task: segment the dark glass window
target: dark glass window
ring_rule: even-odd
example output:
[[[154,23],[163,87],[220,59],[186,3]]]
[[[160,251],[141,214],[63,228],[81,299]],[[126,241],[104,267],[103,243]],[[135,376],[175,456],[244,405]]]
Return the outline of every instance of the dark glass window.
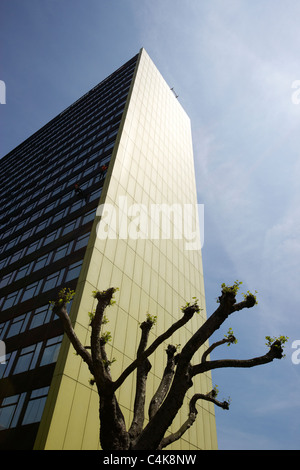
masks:
[[[63,335],[61,335],[54,338],[49,339],[46,344],[41,361],[40,366],[46,365],[51,363],[56,362],[60,348],[61,343],[62,341]]]
[[[49,387],[45,387],[40,389],[37,389],[31,392],[29,401],[26,410],[22,423],[22,425],[31,424],[31,423],[40,422],[44,408],[46,401],[49,389]]]
[[[70,232],[76,228],[77,226],[77,219],[76,219],[72,221],[65,226],[62,233],[62,236]]]
[[[16,230],[18,230],[24,226],[28,219],[24,219],[24,220],[18,223],[16,227]]]
[[[20,237],[18,237],[14,239],[9,242],[8,243],[6,246],[6,250],[8,250],[14,246],[15,246],[15,245],[17,242],[19,238]],[[5,246],[5,244],[3,247],[4,250]]]
[[[100,198],[101,193],[102,189],[103,188],[100,188],[91,193],[90,197],[89,198],[89,202],[90,202],[96,199]]]
[[[9,323],[9,321],[5,321],[7,322],[0,323],[0,340],[1,340],[5,337],[6,331],[8,327]]]
[[[60,229],[59,229],[57,230],[56,230],[47,235],[44,240],[44,245],[46,245],[50,243],[56,239],[57,238],[60,231]]]
[[[27,249],[26,254],[27,255],[37,250],[38,250],[41,240],[38,240],[29,245]]]
[[[21,293],[20,289],[19,291],[16,291],[8,295],[7,296],[5,300],[2,308],[3,310],[7,309],[11,307],[17,303]]]
[[[24,251],[24,249],[23,249],[21,250],[20,250],[12,255],[10,260],[10,264],[20,259],[21,258]]]
[[[54,259],[53,257],[53,262],[57,261],[59,259],[68,255],[71,251],[72,245],[73,245],[73,241],[59,247],[55,252]]]
[[[44,202],[49,198],[50,194],[49,193],[41,197],[38,201],[38,205],[43,203]]]
[[[53,216],[52,223],[54,223],[59,220],[63,218],[65,215],[66,217],[67,211],[68,213],[69,208],[66,208],[60,211],[56,214]]]
[[[10,353],[6,353],[6,364],[0,366],[0,379],[4,377],[4,378],[8,376],[9,374],[15,359],[17,352],[18,351],[14,351]]]
[[[30,273],[31,269],[33,263],[28,263],[19,269],[15,278],[15,281],[24,277]]]
[[[41,348],[42,344],[42,342],[40,342],[33,345],[23,348],[20,353],[16,364],[14,368],[13,374],[16,374],[21,373],[25,371],[34,369],[36,365]]]
[[[70,192],[61,197],[60,202],[59,200],[60,204],[61,204],[66,201],[67,201],[73,196],[72,192]]]
[[[5,266],[7,262],[8,258],[6,258],[0,261],[0,269],[3,269]]]
[[[47,253],[47,254],[42,256],[36,260],[33,270],[34,271],[36,271],[40,269],[49,264],[49,262],[51,258],[51,253]]]
[[[29,237],[30,237],[30,236],[32,233],[33,229],[31,227],[31,229],[27,231],[21,236],[20,241],[23,241]]]
[[[85,203],[86,202],[82,199],[76,202],[71,206],[70,213],[71,213],[81,208]]]
[[[37,327],[45,323],[46,323],[50,322],[52,315],[52,311],[50,305],[46,305],[35,309],[35,310],[32,317],[30,325],[30,329],[36,328]]]
[[[25,400],[26,393],[21,393],[23,394],[14,395],[3,399],[1,404],[0,411],[0,430],[12,428],[16,426]]]
[[[73,264],[69,266],[67,275],[65,280],[66,282],[70,280],[78,278],[80,273],[82,263],[82,259],[81,261]]]
[[[50,211],[54,208],[56,207],[58,201],[57,200],[53,202],[46,206],[45,210],[44,208],[44,213],[46,213]]]
[[[3,276],[0,282],[0,288],[2,288],[8,285],[11,281],[15,272],[12,272],[8,274],[4,276]]]
[[[28,323],[29,315],[23,314],[24,315],[20,315],[12,320],[10,327],[6,336],[6,338],[8,338],[16,335],[25,331],[27,323]]]
[[[85,246],[87,246],[90,234],[88,233],[78,237],[78,238],[75,245],[75,251]]]
[[[51,219],[47,219],[39,223],[37,227],[36,228],[36,233],[42,230],[47,227]]]
[[[39,280],[27,286],[24,291],[22,298],[22,302],[31,298],[35,296],[39,293],[42,281],[43,280]]]
[[[63,269],[61,270],[51,274],[46,277],[45,282],[43,287],[42,292],[46,292],[46,291],[50,290],[58,285],[60,285],[65,269]]]

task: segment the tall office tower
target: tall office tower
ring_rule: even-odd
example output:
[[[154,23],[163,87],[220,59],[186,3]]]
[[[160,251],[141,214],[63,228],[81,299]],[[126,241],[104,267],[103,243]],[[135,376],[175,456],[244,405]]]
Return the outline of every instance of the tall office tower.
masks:
[[[198,242],[191,238],[191,227],[197,228],[197,212],[189,211],[189,232],[179,227],[188,209],[197,205],[190,121],[173,92],[164,80],[143,48],[137,55],[12,151],[1,160],[1,193],[0,288],[0,339],[6,344],[6,363],[0,366],[0,449],[99,449],[98,394],[89,381],[90,375],[86,365],[74,352],[63,332],[60,321],[50,310],[49,301],[55,299],[61,286],[77,290],[69,311],[76,333],[84,345],[89,344],[89,313],[96,307],[92,291],[118,286],[117,304],[109,309],[109,330],[112,336],[107,352],[112,363],[111,372],[115,379],[135,357],[140,334],[139,323],[144,320],[147,312],[157,316],[157,323],[151,332],[151,340],[164,331],[181,315],[180,307],[194,296],[198,298],[203,311],[172,338],[173,344],[183,344],[206,318],[201,252]],[[213,404],[205,403],[198,406],[199,413],[196,423],[172,449],[214,449],[217,445]],[[116,394],[127,421],[132,417],[135,383],[132,374]],[[148,380],[149,397],[153,395],[162,375],[165,360],[164,345],[154,356]],[[197,380],[188,397],[196,391],[208,392],[211,388],[211,375],[206,374]],[[188,410],[187,401],[171,426],[173,431],[185,420]],[[156,216],[163,207],[164,220]]]

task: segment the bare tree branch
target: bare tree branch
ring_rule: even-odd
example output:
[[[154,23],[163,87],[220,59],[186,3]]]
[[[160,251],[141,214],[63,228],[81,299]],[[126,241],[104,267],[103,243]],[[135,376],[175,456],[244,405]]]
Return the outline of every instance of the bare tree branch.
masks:
[[[251,295],[247,296],[245,300],[239,303],[236,303],[236,291],[233,285],[231,288],[223,289],[219,301],[220,305],[198,330],[186,344],[182,350],[181,355],[181,360],[184,360],[186,365],[189,364],[196,351],[205,343],[216,330],[220,327],[230,314],[245,308],[250,308],[254,306],[256,302],[255,297]]]
[[[103,387],[106,382],[112,382],[110,374],[107,369],[106,366],[107,357],[106,356],[103,341],[101,345],[100,337],[100,333],[103,320],[104,312],[107,306],[110,305],[115,290],[114,288],[110,288],[105,291],[95,293],[95,297],[98,301],[96,309],[95,314],[90,324],[92,329],[91,336],[91,352],[93,364],[95,381],[96,381],[98,387]],[[105,357],[101,356],[104,352]]]
[[[145,405],[146,387],[147,377],[151,367],[150,361],[146,358],[138,365],[137,369],[136,386],[136,390],[134,406],[134,414],[132,422],[128,432],[132,440],[136,438],[136,436],[142,431],[145,415]],[[149,319],[143,322],[140,326],[142,333],[140,342],[137,353],[137,358],[140,358],[145,349],[147,345],[150,330],[153,324]]]
[[[74,330],[69,316],[67,310],[65,301],[63,304],[59,299],[54,303],[52,311],[59,317],[62,322],[64,330],[76,352],[83,360],[88,366],[92,374],[93,370],[92,358],[86,349],[81,343],[76,334]]]
[[[194,376],[212,369],[221,368],[231,367],[244,368],[249,368],[265,364],[271,362],[275,359],[281,359],[283,351],[281,345],[281,341],[275,341],[272,345],[270,349],[265,355],[246,360],[228,359],[209,361],[196,365],[192,366],[191,374],[193,378]]]
[[[203,354],[202,356],[201,363],[206,362],[207,356],[217,347],[226,343],[233,343],[236,339],[233,335],[229,335],[228,337],[221,340],[212,344]]]
[[[183,310],[184,314],[182,318],[176,322],[165,332],[156,338],[156,339],[142,354],[127,367],[119,377],[113,384],[114,391],[118,389],[129,375],[136,369],[138,365],[155,351],[159,345],[169,338],[172,334],[184,325],[191,319],[195,312],[199,312],[199,308],[197,304],[195,304]]]
[[[189,414],[187,420],[183,424],[178,430],[177,432],[171,434],[166,437],[164,437],[158,447],[158,451],[168,446],[182,437],[187,430],[193,425],[196,419],[198,412],[196,408],[196,402],[200,399],[206,400],[211,402],[220,407],[224,409],[229,409],[229,404],[227,401],[221,402],[215,399],[215,395],[216,397],[216,393],[213,389],[210,393],[204,394],[199,393],[194,395],[191,399],[189,405]]]
[[[170,385],[174,375],[174,371],[176,363],[176,359],[175,355],[177,347],[169,344],[166,350],[167,354],[167,364],[165,368],[163,376],[159,386],[152,399],[149,406],[149,419],[152,418],[163,401],[170,387]]]

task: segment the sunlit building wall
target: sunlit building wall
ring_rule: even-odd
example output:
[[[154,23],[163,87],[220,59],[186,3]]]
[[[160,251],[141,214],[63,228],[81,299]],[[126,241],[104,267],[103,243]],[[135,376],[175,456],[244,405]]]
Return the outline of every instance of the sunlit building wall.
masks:
[[[110,132],[114,133],[104,154],[95,157],[95,168],[86,177],[88,182],[98,177],[97,193],[91,211],[89,184],[81,184],[88,200],[72,195],[81,205],[82,217],[89,217],[89,225],[86,231],[86,243],[82,247],[80,264],[72,280],[68,280],[69,265],[66,260],[73,260],[75,252],[72,248],[63,264],[64,274],[46,291],[42,283],[43,300],[51,300],[60,285],[72,286],[77,291],[69,311],[76,333],[84,345],[89,344],[89,314],[96,306],[92,291],[105,289],[112,286],[119,288],[116,298],[117,304],[108,310],[109,323],[105,328],[112,334],[112,340],[107,347],[108,357],[112,361],[111,372],[115,379],[135,357],[140,335],[139,325],[148,313],[157,316],[157,322],[150,335],[150,342],[181,316],[181,306],[194,297],[198,298],[202,311],[185,328],[180,330],[150,358],[152,368],[148,378],[148,404],[159,383],[166,359],[164,349],[168,343],[183,345],[206,318],[202,263],[200,246],[191,238],[191,228],[197,229],[197,210],[193,214],[193,219],[187,232],[181,223],[187,206],[196,208],[197,202],[190,121],[173,92],[164,80],[146,52],[143,48],[138,55],[103,82],[109,87],[112,80],[116,82],[114,93],[122,95],[119,112],[120,118],[111,118],[110,124],[114,122],[113,131],[102,126],[96,130],[107,137]],[[82,360],[76,356],[67,338],[64,338],[54,360],[48,364],[48,381],[41,382],[43,387],[30,388],[26,393],[38,390],[44,393],[41,403],[39,420],[35,425],[34,449],[99,449],[98,395],[95,388],[89,384],[90,374]],[[197,421],[181,440],[173,444],[172,449],[213,449],[217,447],[216,431],[213,404],[199,403]],[[116,394],[128,424],[132,416],[136,375],[132,374]],[[196,379],[181,411],[172,424],[171,431],[176,431],[188,416],[188,398],[196,392],[208,392],[212,389],[210,373]],[[152,209],[163,204],[170,209],[170,223],[165,225],[158,218],[153,225]],[[74,108],[90,99],[87,109],[99,99],[104,102],[101,84],[74,104]],[[7,295],[2,302],[6,323],[18,316],[12,306],[6,309]],[[12,394],[6,384],[2,416],[7,418]],[[19,425],[2,430],[7,435],[18,429],[20,433],[25,426],[20,416],[10,422]],[[16,380],[19,374],[14,373],[16,361],[2,381]],[[32,306],[42,303],[40,291],[29,299]],[[104,212],[100,216],[103,205],[114,212],[109,224]],[[42,366],[40,355],[33,369],[37,375]],[[107,173],[100,177],[100,165],[109,163]],[[23,327],[29,343],[34,331]],[[58,320],[47,322],[48,331],[54,323],[59,327]],[[57,236],[58,246],[62,246],[62,233]],[[14,305],[22,305],[23,292]],[[22,371],[25,382],[30,371]],[[94,152],[91,148],[87,155],[89,159]],[[61,229],[67,220],[62,216]],[[77,239],[72,231],[73,244]],[[83,172],[88,169],[83,163]],[[99,141],[98,133],[94,143]],[[102,142],[98,149],[104,149]],[[19,351],[14,360],[19,359]]]

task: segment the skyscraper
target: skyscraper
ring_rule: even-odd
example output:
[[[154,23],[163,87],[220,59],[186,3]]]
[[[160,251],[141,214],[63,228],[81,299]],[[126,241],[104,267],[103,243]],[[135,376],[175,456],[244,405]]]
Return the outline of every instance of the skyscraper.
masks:
[[[180,225],[184,210],[197,205],[190,121],[174,93],[166,83],[144,49],[138,54],[12,151],[1,160],[1,209],[0,270],[0,335],[6,346],[6,364],[0,365],[0,448],[5,449],[98,449],[99,443],[98,394],[89,381],[90,376],[86,366],[74,353],[58,319],[53,317],[49,301],[55,299],[60,286],[77,290],[69,311],[75,331],[84,344],[89,344],[89,313],[96,305],[91,291],[119,287],[117,303],[109,313],[109,328],[112,338],[107,354],[112,362],[112,374],[117,376],[135,356],[140,324],[147,312],[157,316],[157,325],[151,334],[153,339],[179,317],[181,306],[195,295],[203,308],[202,313],[172,339],[175,345],[182,343],[203,323],[206,314],[201,253],[200,247]],[[200,406],[197,424],[172,448],[193,449],[216,449],[216,432],[213,406],[207,402]],[[134,377],[129,377],[117,395],[126,419],[130,419],[134,397]],[[164,355],[160,361],[156,356],[148,381],[152,396],[162,374]],[[208,392],[212,387],[209,373],[195,383],[195,389]],[[150,207],[156,209],[167,208],[167,216],[160,227],[160,214],[149,222]],[[183,407],[172,426],[176,429],[189,410]],[[197,216],[189,214],[189,220],[197,233]]]

